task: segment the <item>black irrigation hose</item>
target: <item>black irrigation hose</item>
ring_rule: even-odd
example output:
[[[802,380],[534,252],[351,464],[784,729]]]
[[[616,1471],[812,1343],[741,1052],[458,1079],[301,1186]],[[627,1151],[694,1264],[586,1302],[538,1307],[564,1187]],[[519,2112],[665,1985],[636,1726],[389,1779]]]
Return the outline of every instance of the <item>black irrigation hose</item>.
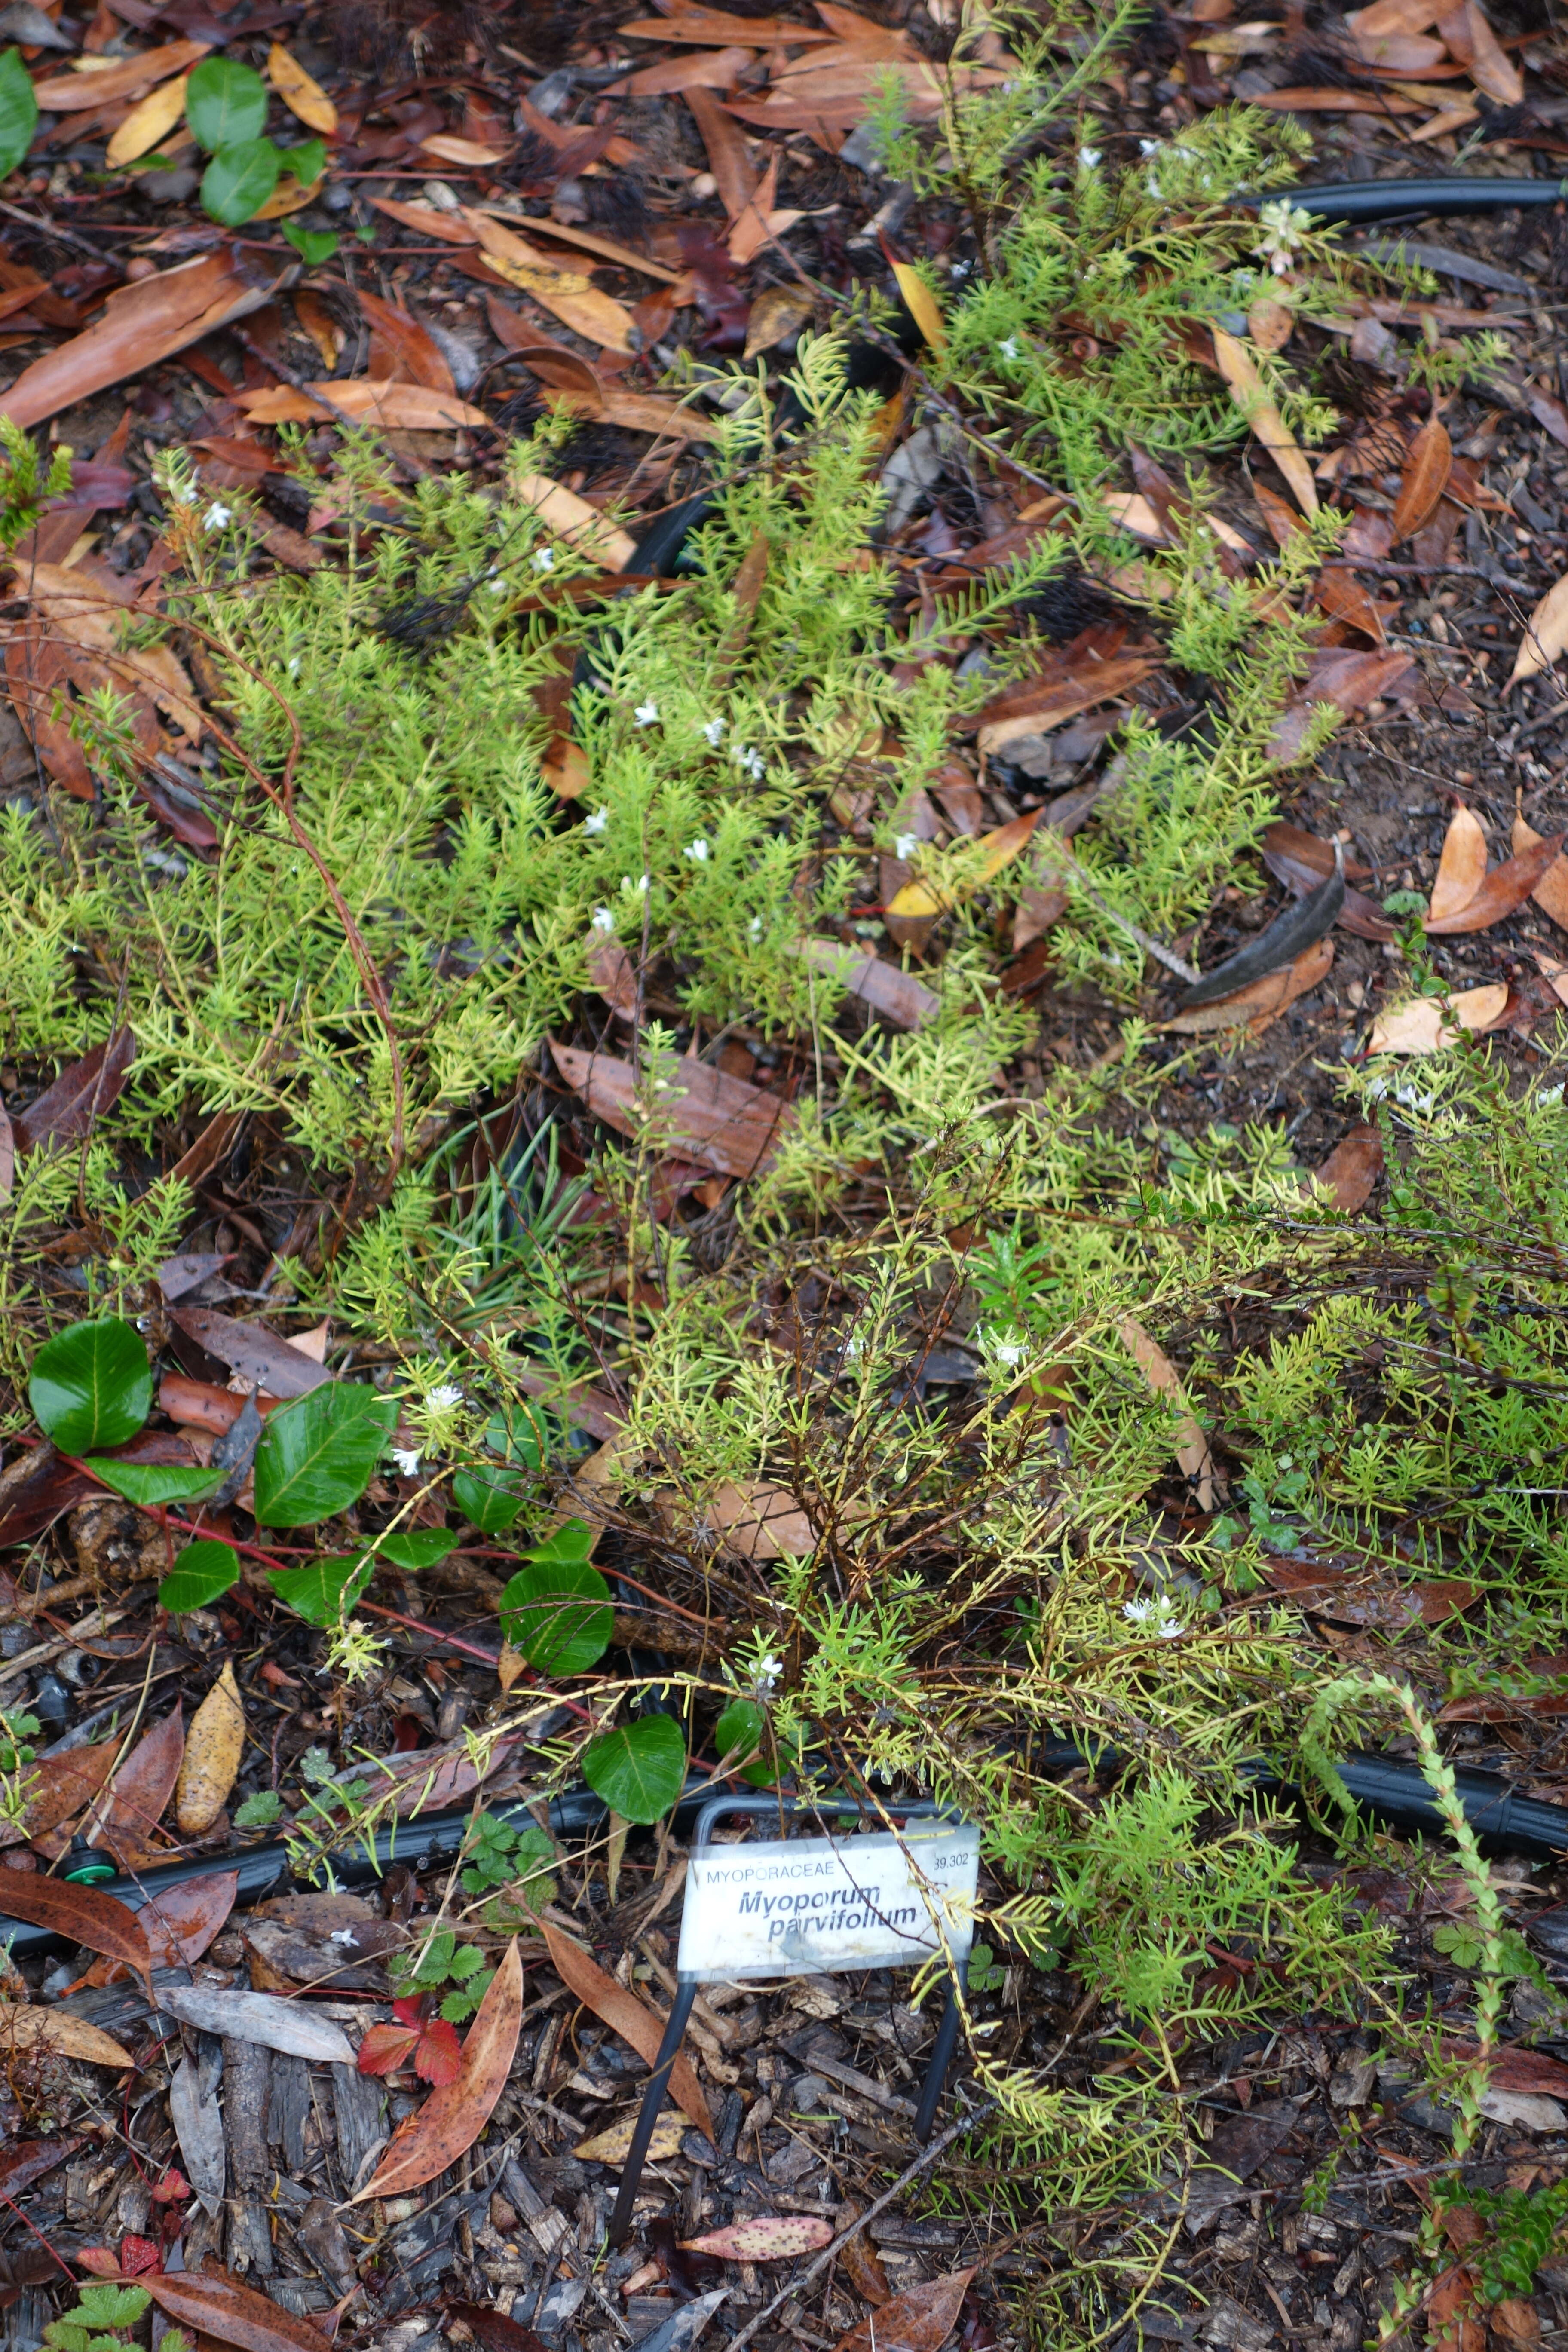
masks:
[[[1557,1860],[1568,1853],[1568,1811],[1518,1794],[1501,1775],[1460,1768],[1454,1776],[1467,1819],[1486,1851],[1539,1861]],[[473,1817],[468,1806],[390,1826],[374,1838],[374,1860],[363,1844],[346,1847],[330,1857],[334,1880],[344,1888],[373,1885],[394,1861],[420,1872],[457,1858]],[[1419,1766],[1363,1751],[1342,1761],[1339,1768],[1352,1798],[1381,1822],[1405,1834],[1442,1837],[1447,1830]],[[170,1887],[232,1867],[237,1871],[237,1909],[287,1888],[290,1874],[287,1848],[277,1841],[231,1857],[206,1857],[160,1865],[97,1888],[138,1910],[148,1898]],[[552,1801],[548,1816],[554,1833],[564,1838],[589,1834],[605,1820],[607,1808],[584,1785]],[[12,1952],[21,1957],[70,1948],[70,1939],[30,1923],[16,1923],[10,1939]],[[1050,1741],[1036,1757],[1037,1768],[1044,1773],[1069,1770],[1092,1760],[1078,1742]],[[715,1791],[708,1777],[693,1773],[671,1819],[676,1830],[689,1828],[700,1805]],[[526,1802],[496,1806],[498,1817],[521,1830],[537,1824]],[[1258,1788],[1289,1795],[1292,1785],[1264,1764],[1254,1775]],[[1110,1748],[1097,1756],[1101,1767],[1120,1761]],[[0,1874],[0,1919],[4,1918],[4,1874]]]
[[[1568,197],[1568,181],[1558,179],[1479,179],[1456,175],[1442,178],[1325,184],[1281,190],[1278,197],[1309,212],[1319,224],[1355,226],[1436,216],[1450,217],[1486,214],[1512,208],[1552,206]],[[1271,200],[1247,195],[1237,200],[1250,205]]]

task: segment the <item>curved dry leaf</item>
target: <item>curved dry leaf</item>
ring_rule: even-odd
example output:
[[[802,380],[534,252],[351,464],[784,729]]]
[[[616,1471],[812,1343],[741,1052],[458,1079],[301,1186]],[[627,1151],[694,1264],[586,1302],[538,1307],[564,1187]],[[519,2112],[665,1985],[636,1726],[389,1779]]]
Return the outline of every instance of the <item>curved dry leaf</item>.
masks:
[[[762,351],[773,348],[810,321],[814,312],[813,297],[798,288],[780,285],[767,289],[755,299],[748,314],[743,362],[749,362]]]
[[[159,2005],[182,2022],[218,2036],[238,2039],[312,2062],[353,2066],[357,2053],[339,2024],[305,2003],[237,1987],[171,1984],[159,1990]]]
[[[236,2347],[236,2352],[332,2352],[329,2341],[310,2319],[291,2312],[227,2273],[158,2273],[140,2274],[133,2283],[146,2289],[160,2310],[196,2336]]]
[[[1235,404],[1246,418],[1255,438],[1268,451],[1305,515],[1317,513],[1319,502],[1311,467],[1266,391],[1257,368],[1243,344],[1217,324],[1212,330],[1215,359]]]
[[[279,386],[237,395],[236,404],[254,424],[350,421],[392,430],[452,430],[486,426],[489,421],[484,413],[451,394],[435,392],[422,386],[379,378]]]
[[[245,1721],[243,1706],[230,1659],[197,1710],[192,1721],[178,1777],[176,1814],[179,1829],[187,1834],[199,1834],[211,1828],[224,1806],[237,1773],[244,1748]]]
[[[1558,924],[1568,929],[1568,859],[1560,855],[1547,868],[1531,894],[1534,902]],[[1516,855],[1535,846],[1542,838],[1521,817],[1516,817],[1512,829],[1512,845]]]
[[[1434,517],[1447,484],[1454,460],[1450,437],[1440,418],[1433,415],[1417,434],[1406,457],[1392,520],[1393,545],[1415,533]]]
[[[135,2065],[131,2054],[105,2032],[78,2018],[56,2009],[47,2010],[0,2000],[0,2052],[44,2045],[64,2057],[126,2070]]]
[[[1443,1050],[1456,1043],[1461,1031],[1483,1034],[1498,1024],[1506,1012],[1510,992],[1506,983],[1489,983],[1461,992],[1449,999],[1455,1024],[1445,1023],[1441,1003],[1434,998],[1411,999],[1377,1015],[1368,1044],[1369,1054],[1424,1055]]]
[[[510,485],[514,496],[533,508],[553,534],[570,543],[577,552],[612,571],[623,571],[636,553],[636,541],[627,531],[611,526],[600,511],[564,486],[543,475],[521,476]]]
[[[562,270],[543,254],[489,215],[474,212],[465,215],[474,226],[478,242],[490,268],[508,282],[531,297],[574,331],[602,348],[631,355],[640,348],[640,332],[630,312],[610,297],[597,290],[585,274]],[[689,105],[700,94],[688,93]]]
[[[1214,1462],[1208,1443],[1187,1405],[1181,1379],[1167,1355],[1136,1318],[1127,1314],[1118,1322],[1118,1336],[1136,1360],[1151,1391],[1180,1409],[1175,1430],[1175,1457],[1185,1477],[1196,1483],[1202,1509],[1212,1508],[1214,1489]]]
[[[1484,831],[1474,813],[1462,803],[1457,807],[1447,832],[1427,911],[1427,922],[1444,920],[1468,906],[1477,895],[1487,875],[1489,853]]]
[[[1257,298],[1248,308],[1247,320],[1249,338],[1257,348],[1270,354],[1283,348],[1289,340],[1294,325],[1294,315],[1288,307],[1270,297]]]
[[[723,1484],[710,1496],[706,1508],[712,1523],[722,1531],[731,1548],[750,1559],[805,1558],[815,1549],[817,1537],[796,1498],[783,1489],[759,1481]]]
[[[1534,608],[1504,690],[1552,667],[1568,645],[1568,572],[1549,589]]]
[[[1372,638],[1376,646],[1384,647],[1387,642],[1383,615],[1373,598],[1346,568],[1329,565],[1319,575],[1312,591],[1314,600],[1324,614]]]
[[[867,2314],[839,2342],[834,2352],[940,2352],[957,2321],[974,2269],[971,2267],[910,2287],[882,2306]]]
[[[817,2250],[832,2242],[834,2225],[824,2217],[799,2215],[773,2216],[755,2216],[680,2243],[681,2249],[730,2260],[759,2262],[789,2260]]]
[[[327,138],[335,135],[339,118],[334,102],[285,47],[276,41],[270,47],[267,68],[268,77],[289,110],[309,127]]]
[[[912,264],[898,263],[893,265],[893,274],[907,308],[929,347],[937,353],[944,352],[947,343],[945,325],[933,296]]]
[[[38,1759],[28,1769],[24,1780],[25,1802],[19,1820],[0,1819],[0,1847],[39,1839],[81,1812],[98,1796],[118,1754],[121,1741],[114,1738]]]
[[[636,2110],[574,2147],[574,2154],[582,2160],[598,2162],[616,2168],[623,2166],[630,2150],[637,2118]],[[647,2159],[657,2164],[679,2157],[687,2126],[676,2116],[666,2113],[656,2121]]]
[[[1458,912],[1435,920],[1429,914],[1425,926],[1428,933],[1442,936],[1471,933],[1485,929],[1515,911],[1533,891],[1557,861],[1563,848],[1563,835],[1542,841],[1489,871],[1476,897]]]
[[[107,145],[105,162],[111,170],[122,168],[154,148],[182,121],[185,110],[188,73],[154,90],[140,102],[115,131]]]
[[[139,1869],[154,1860],[170,1858],[168,1847],[157,1848],[150,1842],[176,1784],[184,1755],[184,1733],[179,1706],[143,1737],[115,1775],[110,1789],[93,1809],[92,1817],[83,1827],[88,1844],[110,1849],[125,1870]]]
[[[39,110],[55,113],[77,111],[115,104],[195,65],[214,45],[205,39],[181,39],[155,48],[131,54],[89,73],[74,71],[46,79],[33,85]]]
[[[461,2070],[454,2081],[433,2091],[427,2100],[397,2128],[374,2175],[351,2202],[402,2194],[428,2183],[458,2160],[478,2139],[507,2083],[517,2043],[522,2008],[523,1976],[516,1938],[511,1939],[464,2042]]]
[[[1462,0],[1462,4],[1437,17],[1436,28],[1454,59],[1467,68],[1476,86],[1501,106],[1518,106],[1525,96],[1522,75],[1502,49],[1479,0]]]
[[[1335,954],[1331,939],[1324,936],[1307,948],[1289,965],[1251,982],[1233,995],[1175,1015],[1160,1026],[1185,1034],[1206,1034],[1248,1023],[1257,1035],[1296,999],[1321,983],[1331,968]]]
[[[426,328],[407,311],[362,288],[355,289],[361,310],[372,334],[367,363],[370,377],[413,384],[450,398],[457,392],[449,363]]]
[[[580,1945],[546,1921],[543,1930],[552,1962],[565,1987],[651,2066],[655,2063],[662,2040],[665,2022],[633,1993],[606,1974]],[[683,2053],[677,2056],[668,2077],[669,2095],[693,2124],[711,2139],[713,2127],[707,2103],[690,2062]]]
[[[151,1959],[145,1936],[137,1916],[121,1902],[96,1888],[39,1874],[6,1870],[0,1873],[0,1920],[7,1916],[58,1933],[93,1951],[126,1962],[150,1988]]]

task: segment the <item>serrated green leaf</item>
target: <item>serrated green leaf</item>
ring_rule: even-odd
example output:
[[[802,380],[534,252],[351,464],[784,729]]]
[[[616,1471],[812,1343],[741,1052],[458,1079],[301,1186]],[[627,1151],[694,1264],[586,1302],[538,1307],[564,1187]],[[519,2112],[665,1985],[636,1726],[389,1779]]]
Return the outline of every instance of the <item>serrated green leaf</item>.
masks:
[[[502,1633],[536,1671],[552,1676],[586,1672],[604,1654],[614,1632],[614,1612],[609,1590],[602,1574],[585,1559],[536,1555],[505,1585],[500,1606]]]
[[[238,142],[218,149],[204,174],[200,190],[202,204],[208,215],[224,226],[237,226],[253,218],[275,192],[280,171],[280,152],[270,141],[263,138]]]
[[[8,175],[26,157],[35,134],[39,112],[32,83],[17,48],[12,47],[0,58],[0,180]]]
[[[113,1318],[74,1325],[46,1344],[35,1358],[29,1380],[29,1399],[40,1426],[62,1452],[79,1455],[96,1448],[123,1444],[142,1428],[152,1408],[153,1381],[147,1352],[141,1337],[128,1322]]]
[[[258,142],[265,130],[268,108],[268,92],[260,74],[236,59],[216,56],[204,58],[193,70],[187,84],[185,114],[187,125],[199,144],[211,154],[237,144]]]
[[[374,1563],[361,1555],[324,1556],[298,1568],[269,1571],[268,1580],[279,1599],[308,1622],[322,1628],[335,1625],[364,1591],[374,1572]]]
[[[668,1716],[652,1715],[617,1727],[589,1744],[583,1756],[583,1773],[592,1790],[615,1811],[634,1823],[647,1824],[657,1822],[678,1801],[684,1784],[687,1759],[686,1742],[678,1723]]]
[[[281,1800],[276,1790],[268,1790],[256,1792],[245,1799],[232,1815],[233,1825],[237,1828],[256,1828],[272,1826],[281,1815]],[[163,2340],[167,2345],[168,2336]]]
[[[231,1546],[217,1539],[200,1538],[187,1545],[176,1559],[174,1567],[160,1584],[158,1597],[162,1607],[175,1614],[204,1607],[232,1588],[240,1576],[238,1557]]]
[[[396,1423],[397,1405],[364,1385],[327,1381],[272,1413],[257,1450],[253,1470],[258,1523],[280,1528],[312,1525],[346,1508],[363,1493]]]
[[[216,1492],[223,1481],[224,1471],[199,1465],[140,1464],[89,1457],[86,1464],[109,1488],[142,1507],[155,1507],[171,1503],[204,1499]]]

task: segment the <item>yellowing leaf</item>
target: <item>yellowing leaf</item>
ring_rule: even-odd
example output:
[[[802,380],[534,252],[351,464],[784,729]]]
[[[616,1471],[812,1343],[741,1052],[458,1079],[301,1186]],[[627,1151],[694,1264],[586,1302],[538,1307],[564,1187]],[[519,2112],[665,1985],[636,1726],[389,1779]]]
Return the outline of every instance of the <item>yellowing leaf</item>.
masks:
[[[176,1817],[180,1830],[188,1834],[200,1834],[211,1828],[225,1804],[238,1770],[244,1748],[245,1718],[232,1661],[227,1661],[217,1682],[200,1705],[190,1727],[176,1789]]]
[[[186,73],[155,89],[136,105],[110,138],[106,150],[106,162],[110,168],[121,168],[151,151],[177,125],[184,116],[189,77]]]
[[[1006,866],[1026,846],[1044,814],[1043,806],[994,830],[965,848],[963,893],[981,887]],[[915,879],[902,887],[889,904],[885,913],[906,920],[932,918],[952,907],[960,886],[955,879],[951,890],[932,880]]]
[[[327,137],[334,135],[338,126],[338,113],[333,100],[280,43],[272,43],[268,60],[268,75],[288,109],[310,128]]]
[[[1568,572],[1551,587],[1534,609],[1504,692],[1521,681],[1551,667],[1568,645]]]
[[[1289,309],[1271,297],[1259,297],[1253,301],[1247,312],[1248,333],[1256,347],[1269,353],[1281,350],[1293,332],[1294,318]]]
[[[635,2112],[578,2146],[574,2152],[583,2161],[595,2161],[614,2167],[623,2166],[629,2152],[637,2118]],[[675,2115],[666,2115],[657,2120],[647,2153],[650,2162],[668,2161],[679,2154],[682,2137],[687,2126]]]
[[[552,532],[610,571],[624,570],[635,551],[636,542],[626,531],[612,527],[596,509],[563,485],[542,474],[521,477],[512,487],[516,495],[536,510]]]
[[[1305,514],[1316,514],[1319,501],[1310,467],[1265,389],[1256,366],[1242,342],[1216,324],[1212,331],[1216,362],[1230,390],[1235,404],[1246,418],[1256,439],[1268,451]]]
[[[545,255],[489,215],[470,209],[461,215],[472,227],[489,265],[510,284],[526,292],[577,332],[604,348],[630,354],[640,349],[641,336],[629,310],[595,288],[582,273],[563,270]]]
[[[742,357],[747,362],[763,351],[776,345],[811,320],[814,309],[813,297],[796,287],[776,286],[765,289],[752,305],[748,315],[746,341]]]
[[[1462,1030],[1482,1034],[1498,1024],[1506,1011],[1510,991],[1506,983],[1489,983],[1458,993],[1449,1000],[1455,1021],[1445,1023],[1441,1003],[1432,998],[1411,999],[1379,1014],[1373,1024],[1368,1048],[1369,1053],[1423,1055],[1437,1052],[1456,1043]]]
[[[1568,860],[1560,855],[1536,885],[1531,894],[1535,903],[1562,927],[1568,928]],[[1512,829],[1512,848],[1517,856],[1537,845],[1542,838],[1520,816],[1516,816]]]
[[[8,2048],[26,2049],[43,2044],[64,2056],[92,2063],[127,2069],[135,2063],[130,2053],[105,2032],[81,2020],[60,2011],[0,2000],[0,2054]]]
[[[257,220],[268,220],[284,217],[303,208],[316,198],[324,184],[325,176],[323,172],[307,186],[301,186],[291,179],[284,180],[262,206],[250,217]]]
[[[917,270],[910,264],[898,263],[893,266],[893,273],[900,293],[927,345],[939,354],[946,350],[947,341],[944,321],[934,298]]]

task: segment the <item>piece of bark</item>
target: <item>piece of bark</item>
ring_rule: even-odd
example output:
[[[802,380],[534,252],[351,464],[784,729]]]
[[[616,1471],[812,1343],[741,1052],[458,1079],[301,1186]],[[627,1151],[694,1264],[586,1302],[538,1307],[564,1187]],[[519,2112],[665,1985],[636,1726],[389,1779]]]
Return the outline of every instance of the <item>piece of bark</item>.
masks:
[[[308,2159],[303,2129],[311,2108],[311,2090],[309,2066],[304,2060],[291,2055],[275,2054],[272,2059],[270,2096],[267,2127],[269,2143],[280,2151],[285,2170],[296,2179],[305,2168]]]
[[[388,2136],[384,2116],[384,2094],[375,2078],[361,2074],[352,2067],[334,2067],[331,2071],[331,2088],[340,2172],[345,2195],[352,2192],[367,2174],[369,2158],[384,2145]]]
[[[235,2189],[256,2189],[264,2184],[268,2172],[268,2116],[271,2074],[271,2053],[254,2041],[230,2036],[224,2039],[224,2123],[230,2180]]]

